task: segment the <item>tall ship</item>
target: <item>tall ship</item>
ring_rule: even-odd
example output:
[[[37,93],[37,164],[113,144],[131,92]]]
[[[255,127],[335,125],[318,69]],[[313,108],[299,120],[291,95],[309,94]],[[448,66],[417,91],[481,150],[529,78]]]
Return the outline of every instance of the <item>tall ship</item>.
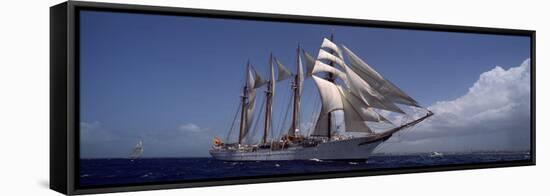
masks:
[[[378,146],[400,131],[416,125],[434,114],[424,107],[387,79],[380,74],[344,45],[336,45],[331,34],[330,38],[324,38],[316,58],[298,46],[296,52],[294,73],[271,54],[268,61],[269,77],[264,77],[248,62],[246,66],[245,79],[242,88],[239,108],[234,117],[227,136],[224,141],[216,137],[213,145],[209,152],[213,158],[228,161],[267,161],[290,160],[366,160]],[[280,122],[282,128],[279,135],[274,134],[273,108],[276,83],[290,79],[289,85],[292,97],[289,101],[287,112],[284,112],[284,120]],[[303,124],[310,124],[309,128],[301,127],[302,99],[305,79],[313,81],[320,104],[311,113],[312,119]],[[257,89],[265,89],[265,98],[260,108],[255,107]],[[388,120],[388,116],[402,116],[400,124]],[[413,115],[406,113],[402,108],[407,107],[417,112]],[[228,136],[237,131],[234,141]],[[255,133],[261,133],[261,137],[254,137]],[[255,109],[261,111],[255,116]],[[264,124],[259,129],[257,124]],[[304,58],[305,70],[302,62]],[[290,121],[286,120],[290,114]]]

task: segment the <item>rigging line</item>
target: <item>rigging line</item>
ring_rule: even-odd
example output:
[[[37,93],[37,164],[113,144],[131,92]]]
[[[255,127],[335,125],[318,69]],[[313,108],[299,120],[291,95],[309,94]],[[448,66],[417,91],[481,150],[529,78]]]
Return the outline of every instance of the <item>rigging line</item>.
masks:
[[[417,124],[411,125],[413,126],[403,128],[404,130],[400,132],[400,133],[397,138],[398,138],[398,141],[386,142],[382,143],[381,148],[383,144],[385,146],[392,144],[400,143],[404,140],[402,138],[406,136],[406,135],[414,130],[417,126]]]
[[[228,142],[230,138],[232,131],[233,133],[233,128],[239,113],[239,108],[240,108],[242,103],[239,101],[238,107],[235,109],[236,111],[233,119],[225,138],[225,142]]]
[[[264,109],[265,102],[267,102],[267,100],[264,96],[264,100],[262,100],[262,104],[260,106],[260,110],[257,115],[255,120],[254,121],[253,129],[252,130],[248,130],[248,132],[252,131],[251,135],[252,136],[248,138],[253,141],[250,143],[254,143],[254,139],[258,136],[258,132],[262,132],[257,130],[261,120],[260,119],[262,116]]]
[[[236,109],[233,110],[236,110],[235,116],[233,118],[233,122],[231,122],[231,127],[230,125],[229,130],[227,133],[225,137],[225,142],[229,142],[229,140],[233,131],[235,127],[235,123],[237,120],[240,108],[241,108],[242,104],[240,100],[239,98],[239,103]],[[239,82],[240,84],[244,84],[248,76],[248,71],[241,79]],[[239,92],[240,95],[241,90],[244,86],[245,85],[239,85],[239,89],[235,92]],[[239,121],[240,123],[240,120]]]
[[[401,123],[400,121],[400,126],[401,126],[407,123],[409,119],[411,116],[410,114],[406,113],[405,112],[404,118],[402,118],[400,119]]]
[[[401,138],[399,137],[398,136],[398,141],[383,142],[378,148],[378,151],[380,151],[388,147],[389,146],[394,145],[401,142]],[[407,129],[409,128],[404,128]]]
[[[309,116],[310,120],[306,122],[310,123],[309,122],[313,121],[312,115],[313,116],[315,116],[315,113],[317,109],[316,106],[317,99],[315,99],[316,97],[314,93],[313,96],[309,96],[308,103],[312,103],[309,105],[313,106],[311,108],[311,115],[310,118]],[[311,126],[307,127],[306,126],[305,133],[306,135],[310,135],[311,127]],[[313,101],[311,100],[312,98],[313,100]]]
[[[398,136],[400,136],[400,140],[401,139],[407,135],[407,134],[411,132],[416,128],[417,124],[415,124],[413,125],[408,127],[403,130],[401,135]],[[403,140],[398,141],[400,142]]]
[[[316,123],[319,114],[320,114],[321,107],[319,107],[320,101],[319,95],[317,94],[313,94],[315,95],[311,98],[314,98],[312,111],[312,115],[310,117],[310,121],[308,121],[313,123],[311,125],[308,129],[307,134],[310,135],[312,134],[315,128],[317,121]]]
[[[382,151],[383,150],[389,146],[397,144],[402,142],[403,141],[401,137],[400,136],[398,141],[387,142],[383,142],[378,148],[378,151]],[[408,130],[403,130],[406,131],[410,131]],[[410,128],[406,128],[404,129],[408,129]],[[412,127],[411,128],[412,130]]]
[[[271,117],[270,128],[269,126],[270,132],[269,130],[268,135],[266,140],[268,139],[272,140],[273,136],[274,136],[274,132],[276,131],[274,128],[274,122],[273,117],[276,116],[272,114],[275,113],[273,111],[273,101],[272,101],[271,110],[272,113]],[[276,96],[272,96],[272,100],[274,99],[276,100]],[[275,90],[274,88],[273,90]],[[268,142],[267,140],[266,142]]]
[[[403,120],[402,125],[406,124],[409,120],[409,116],[408,115],[404,118],[404,122]],[[405,130],[398,132],[397,134],[399,138],[400,140],[401,138],[401,137],[404,131],[407,131]],[[405,129],[407,129],[406,127]]]
[[[262,103],[260,107],[260,111],[258,112],[255,120],[253,120],[253,129],[251,130],[249,129],[247,133],[247,134],[253,131],[252,136],[252,137],[247,137],[251,140],[255,138],[254,137],[256,137],[258,130],[257,132],[257,127],[259,123],[259,119],[262,115],[264,106],[266,101],[265,98],[264,98],[261,103]]]
[[[281,137],[285,133],[284,128],[286,127],[288,114],[291,106],[291,101],[292,103],[291,99],[294,97],[292,96],[294,95],[290,94],[289,95],[288,103],[286,109],[284,113],[284,117],[282,123],[280,127],[278,136]]]
[[[280,131],[279,129],[283,129],[281,128],[282,124],[284,127],[283,117],[285,115],[282,115],[287,113],[285,112],[286,113],[282,113],[285,111],[280,111],[278,117],[279,115],[279,120],[277,124],[277,127],[275,129],[277,132],[278,133],[273,135],[276,136],[274,135],[279,135]],[[287,104],[284,105],[286,105],[290,104],[289,103],[290,98],[286,100],[285,100]]]
[[[415,124],[411,126],[406,128],[408,130],[403,130],[402,132],[398,133],[398,136],[401,137],[406,134],[404,133],[407,132],[411,132],[409,131],[413,129],[412,128],[416,127],[416,124]],[[414,119],[413,115],[407,113],[406,117],[404,121],[403,123],[402,121],[402,125],[407,123],[410,119]],[[416,113],[416,109],[413,108],[415,115]]]
[[[388,146],[391,144],[392,144],[394,143],[384,142],[377,148],[378,153],[379,152],[382,151]]]
[[[269,139],[273,138],[274,133],[276,130],[274,128],[275,120],[272,120],[276,118],[276,115],[274,115],[273,108],[273,103],[272,105],[272,113],[270,127],[270,131],[268,133],[267,139]]]
[[[274,130],[273,120],[271,120],[272,122],[270,124],[270,130],[272,131],[269,131],[269,134],[267,138],[271,140],[272,140],[274,136],[275,128]]]
[[[304,99],[307,99],[307,102],[305,103],[311,103],[311,97],[313,96],[302,96],[308,94],[309,95],[310,88],[303,88],[302,90],[302,94],[300,103],[304,103]],[[298,129],[302,130],[302,126],[303,122],[306,122],[301,120],[300,121],[301,123],[302,124],[298,125]],[[307,129],[304,129],[305,133],[307,134]],[[300,112],[300,114],[304,114],[304,112]],[[300,120],[301,119],[302,119],[301,116],[303,115],[300,115]],[[306,107],[301,107],[304,108]],[[302,133],[304,133],[303,131]]]
[[[279,130],[278,137],[282,137],[286,132],[285,129],[287,126],[288,118],[288,114],[291,107],[292,101],[292,94],[289,94],[289,96],[287,106],[285,110],[284,115],[283,121]]]
[[[240,109],[242,105],[242,104],[239,97],[238,104],[239,102],[238,106],[233,110],[236,110],[236,113],[233,119],[230,128],[229,126],[229,130],[227,133],[225,137],[225,142],[228,143],[230,138],[233,131],[234,125],[238,116]],[[241,78],[240,83],[241,84],[243,84],[246,79],[246,75],[248,74],[244,74],[244,77]],[[244,87],[241,85],[239,85],[239,89],[237,91],[240,95],[240,90]]]

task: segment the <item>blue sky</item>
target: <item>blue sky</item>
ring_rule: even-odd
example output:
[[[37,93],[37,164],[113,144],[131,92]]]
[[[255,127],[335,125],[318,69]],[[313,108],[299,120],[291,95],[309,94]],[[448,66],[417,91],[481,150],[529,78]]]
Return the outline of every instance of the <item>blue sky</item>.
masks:
[[[81,140],[83,157],[125,157],[139,139],[144,139],[146,156],[207,156],[208,145],[215,134],[224,137],[237,105],[247,59],[265,75],[270,52],[293,71],[297,44],[316,56],[322,39],[334,32],[336,42],[347,46],[372,66],[380,73],[425,106],[431,106],[439,102],[456,99],[469,93],[473,84],[479,81],[481,74],[494,69],[498,66],[505,70],[518,66],[530,57],[530,41],[528,37],[373,28],[222,19],[86,11],[82,11],[80,19],[81,45],[81,128],[85,129]],[[278,84],[276,96],[283,99],[288,97],[287,81]],[[279,119],[279,114],[286,103],[275,103],[275,120]],[[315,94],[311,81],[306,81],[306,93]],[[312,110],[311,99],[306,99],[304,110]]]

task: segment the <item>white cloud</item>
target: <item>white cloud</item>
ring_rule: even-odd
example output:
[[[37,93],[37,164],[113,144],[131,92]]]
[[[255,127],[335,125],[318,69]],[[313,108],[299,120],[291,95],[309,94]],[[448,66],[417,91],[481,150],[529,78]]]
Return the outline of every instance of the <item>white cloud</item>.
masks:
[[[511,68],[506,70],[498,66],[491,70],[482,74],[479,79],[469,90],[467,94],[454,100],[439,102],[428,108],[437,114],[429,123],[435,128],[442,127],[451,127],[493,125],[508,125],[517,121],[516,117],[520,117],[523,115],[529,115],[530,93],[530,61],[526,60],[520,66]]]
[[[183,132],[191,132],[196,133],[208,131],[205,129],[203,129],[198,126],[198,125],[191,123],[187,123],[179,126],[178,129],[179,130]]]
[[[519,114],[524,114],[529,112],[530,82],[530,60],[525,60],[520,67],[515,67],[505,70],[498,66],[491,70],[482,74],[479,79],[469,90],[467,94],[454,100],[438,102],[429,108],[437,114],[435,119],[442,120],[439,125],[454,126],[468,124],[481,124],[490,121],[501,121],[505,119],[509,119]]]
[[[95,121],[90,123],[88,122],[80,122],[80,137],[82,142],[88,143],[99,142],[110,141],[114,139],[114,135],[110,131],[105,129],[101,123],[97,121]]]
[[[86,122],[80,122],[80,125],[81,131],[90,131],[98,128],[101,127],[101,123],[97,121],[95,121],[90,123]]]
[[[520,150],[528,149],[529,140],[530,112],[530,60],[526,59],[521,65],[506,70],[499,66],[482,74],[466,94],[454,100],[438,102],[428,108],[433,111],[435,115],[417,126],[414,131],[401,138],[408,143],[410,147],[395,147],[394,150],[410,148],[414,140],[423,140],[424,145],[434,145],[433,148],[442,148],[448,150],[461,150],[458,148],[473,148],[467,150],[487,148],[493,150]],[[456,143],[472,144],[452,148],[443,143],[434,141],[452,140]],[[426,147],[417,146],[412,149],[426,149]],[[405,144],[396,146],[408,146]]]
[[[135,143],[130,144],[126,141],[117,132],[107,128],[101,122],[96,121],[92,122],[80,122],[80,156],[84,158],[111,157],[126,157],[128,154],[131,148]]]

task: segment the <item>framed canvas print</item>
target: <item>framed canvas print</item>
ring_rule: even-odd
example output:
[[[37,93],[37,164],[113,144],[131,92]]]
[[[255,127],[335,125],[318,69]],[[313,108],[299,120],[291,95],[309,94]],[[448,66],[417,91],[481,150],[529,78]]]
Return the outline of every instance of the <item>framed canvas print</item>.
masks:
[[[535,165],[535,31],[318,17],[70,1],[51,7],[51,72],[50,185],[52,189],[65,194],[79,194],[267,182],[498,167]]]

